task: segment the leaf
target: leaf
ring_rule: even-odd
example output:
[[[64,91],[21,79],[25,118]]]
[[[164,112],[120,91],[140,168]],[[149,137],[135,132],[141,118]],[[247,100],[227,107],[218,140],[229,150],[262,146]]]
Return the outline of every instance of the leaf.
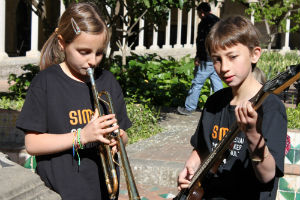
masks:
[[[179,8],[182,9],[183,7],[184,0],[179,0]]]
[[[148,9],[150,7],[150,3],[149,0],[144,0],[144,3]]]

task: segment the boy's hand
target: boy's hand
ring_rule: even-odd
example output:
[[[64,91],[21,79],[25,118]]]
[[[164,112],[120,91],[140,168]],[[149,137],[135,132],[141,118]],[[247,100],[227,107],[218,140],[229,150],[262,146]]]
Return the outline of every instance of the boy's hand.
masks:
[[[235,111],[236,118],[239,125],[242,131],[246,133],[256,131],[256,128],[258,115],[257,113],[252,106],[252,104],[248,101],[236,106]]]
[[[192,178],[195,172],[193,168],[188,166],[185,166],[183,170],[180,173],[178,177],[178,190],[180,190],[184,188],[187,188],[189,186],[190,182],[190,181]]]
[[[193,150],[193,151],[188,160],[187,160],[184,168],[180,173],[178,177],[178,190],[180,190],[188,187],[193,176],[197,169],[200,164],[200,158],[198,155],[197,151]]]

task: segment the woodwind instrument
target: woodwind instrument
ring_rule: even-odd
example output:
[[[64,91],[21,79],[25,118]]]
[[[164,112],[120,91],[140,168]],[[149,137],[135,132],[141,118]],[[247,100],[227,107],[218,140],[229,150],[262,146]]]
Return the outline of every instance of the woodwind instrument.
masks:
[[[105,180],[110,198],[115,200],[119,185],[116,173],[115,164],[119,165],[113,158],[110,146],[105,144],[100,143],[100,157],[102,162],[102,166],[104,171]],[[127,185],[127,187],[129,200],[140,200],[140,198],[134,179],[129,162],[124,143],[120,135],[120,130],[116,129],[114,132],[108,135],[108,139],[115,138],[119,151],[120,156],[122,163],[122,167]],[[94,77],[94,73],[92,68],[87,68],[87,72],[90,78],[92,89],[93,96],[95,103],[95,107],[98,111],[101,117],[100,101],[107,105],[108,109],[111,114],[115,114],[113,105],[112,100],[110,94],[106,91],[102,91],[98,93],[95,82]],[[100,97],[104,94],[107,98],[107,101],[106,101]],[[116,122],[113,126],[117,126]]]

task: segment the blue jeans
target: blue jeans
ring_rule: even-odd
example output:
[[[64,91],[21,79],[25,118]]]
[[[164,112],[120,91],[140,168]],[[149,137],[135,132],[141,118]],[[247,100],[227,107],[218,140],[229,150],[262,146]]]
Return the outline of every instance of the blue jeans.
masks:
[[[200,61],[200,66],[196,66],[196,71],[194,79],[192,81],[192,85],[190,89],[186,98],[185,104],[185,108],[189,111],[196,110],[201,90],[207,78],[210,78],[211,84],[214,91],[215,92],[223,88],[223,85],[221,80],[217,74],[211,61],[205,62],[207,61]]]

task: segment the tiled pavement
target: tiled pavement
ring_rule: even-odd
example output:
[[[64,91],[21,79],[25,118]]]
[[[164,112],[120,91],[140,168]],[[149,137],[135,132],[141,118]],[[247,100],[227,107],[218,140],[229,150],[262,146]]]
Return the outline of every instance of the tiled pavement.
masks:
[[[141,200],[161,200],[170,199],[176,196],[173,194],[177,194],[177,190],[176,187],[167,187],[151,185],[145,185],[139,184],[137,185],[139,193]],[[121,182],[119,200],[128,200],[128,196],[126,184],[123,182]]]

